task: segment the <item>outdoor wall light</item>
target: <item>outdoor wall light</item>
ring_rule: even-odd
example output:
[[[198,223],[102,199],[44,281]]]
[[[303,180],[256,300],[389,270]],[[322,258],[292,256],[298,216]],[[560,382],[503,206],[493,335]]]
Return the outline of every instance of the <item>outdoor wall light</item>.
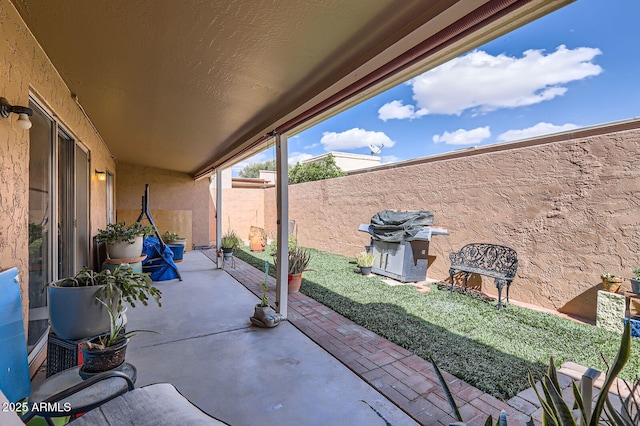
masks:
[[[101,171],[95,170],[95,174],[99,182],[100,181],[106,181],[106,173],[105,171]]]
[[[29,120],[29,116],[32,116],[33,112],[31,108],[20,106],[14,106],[10,105],[6,98],[0,96],[0,115],[5,118],[9,117],[10,113],[15,113],[19,115],[17,122],[18,127],[26,130],[31,128],[33,123]]]

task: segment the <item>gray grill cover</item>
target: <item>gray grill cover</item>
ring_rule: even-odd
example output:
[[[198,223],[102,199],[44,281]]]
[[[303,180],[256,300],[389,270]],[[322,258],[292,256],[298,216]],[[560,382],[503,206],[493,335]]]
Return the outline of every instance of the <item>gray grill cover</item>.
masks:
[[[371,220],[370,231],[374,240],[389,242],[401,242],[413,237],[426,226],[433,225],[433,212],[423,210],[408,212],[398,212],[390,210],[384,210],[375,214]]]

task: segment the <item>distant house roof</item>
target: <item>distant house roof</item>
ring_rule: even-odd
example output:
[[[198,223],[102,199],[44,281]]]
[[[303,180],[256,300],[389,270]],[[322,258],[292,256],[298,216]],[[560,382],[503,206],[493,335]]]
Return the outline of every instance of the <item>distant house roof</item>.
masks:
[[[254,178],[244,178],[232,177],[232,188],[268,188],[275,187],[275,183],[273,183],[266,179]]]
[[[381,159],[380,157],[371,155],[357,154],[333,151],[316,156],[306,160],[301,161],[302,164],[310,163],[321,160],[330,155],[334,157],[336,163],[340,168],[341,170],[345,172],[373,167],[380,165]]]

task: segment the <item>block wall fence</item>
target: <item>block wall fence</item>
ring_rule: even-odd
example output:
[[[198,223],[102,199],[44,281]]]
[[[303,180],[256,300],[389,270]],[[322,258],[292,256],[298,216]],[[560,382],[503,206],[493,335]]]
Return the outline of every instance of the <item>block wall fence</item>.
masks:
[[[369,242],[368,235],[357,231],[359,224],[368,222],[375,213],[384,209],[424,209],[433,211],[436,225],[448,229],[451,235],[433,237],[429,253],[434,257],[428,272],[428,278],[444,279],[448,277],[449,253],[471,242],[484,242],[510,246],[518,252],[519,268],[511,289],[510,298],[587,319],[595,319],[597,290],[602,288],[599,275],[606,271],[629,278],[633,267],[640,263],[640,120],[630,120],[519,142],[472,149],[385,166],[340,178],[293,185],[289,187],[289,218],[296,221],[298,242],[303,246],[353,257]],[[267,188],[264,195],[264,225],[270,236],[276,235],[276,190]],[[485,293],[496,294],[493,281],[476,276],[476,282]]]

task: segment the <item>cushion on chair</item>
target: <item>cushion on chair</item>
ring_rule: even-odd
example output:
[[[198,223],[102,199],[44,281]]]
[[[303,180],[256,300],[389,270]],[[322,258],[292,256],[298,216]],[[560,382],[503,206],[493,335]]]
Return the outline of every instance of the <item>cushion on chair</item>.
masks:
[[[224,425],[227,424],[211,417],[202,411],[181,395],[173,385],[166,383],[161,383],[135,389],[110,401],[87,413],[70,423],[74,426],[88,425],[95,426],[111,426],[116,425],[122,426],[197,425]]]

